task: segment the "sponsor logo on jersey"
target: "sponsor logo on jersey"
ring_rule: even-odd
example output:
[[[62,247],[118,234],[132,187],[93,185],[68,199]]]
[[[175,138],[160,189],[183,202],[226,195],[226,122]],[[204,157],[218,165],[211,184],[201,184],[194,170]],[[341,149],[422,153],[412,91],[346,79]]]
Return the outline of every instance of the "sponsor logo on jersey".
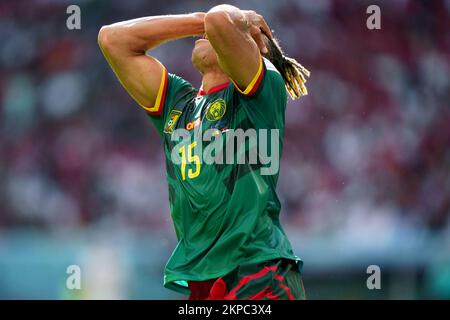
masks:
[[[176,124],[180,117],[182,113],[181,111],[177,110],[172,110],[169,115],[168,119],[163,131],[166,133],[171,134],[173,131],[176,125]]]
[[[217,121],[223,117],[226,111],[226,104],[224,100],[222,99],[218,99],[211,103],[208,108],[206,112],[206,119],[211,122]]]
[[[186,129],[190,131],[191,130],[196,127],[200,124],[200,118],[198,118],[190,122],[186,125]]]

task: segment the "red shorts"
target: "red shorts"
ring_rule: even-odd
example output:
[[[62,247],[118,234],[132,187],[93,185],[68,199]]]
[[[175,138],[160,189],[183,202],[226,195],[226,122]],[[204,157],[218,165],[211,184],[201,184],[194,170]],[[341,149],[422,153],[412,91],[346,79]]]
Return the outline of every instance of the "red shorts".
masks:
[[[228,274],[220,278],[203,281],[189,281],[189,288],[191,292],[189,299],[192,300],[262,300],[266,299],[275,300],[298,300],[305,299],[305,294],[300,272],[296,262],[284,259],[280,259],[254,264],[240,266]]]

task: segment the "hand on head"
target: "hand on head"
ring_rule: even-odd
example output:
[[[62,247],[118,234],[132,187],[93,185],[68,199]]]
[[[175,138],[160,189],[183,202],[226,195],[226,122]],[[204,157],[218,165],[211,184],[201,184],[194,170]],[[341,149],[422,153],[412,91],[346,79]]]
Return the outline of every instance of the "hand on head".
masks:
[[[242,10],[245,16],[247,24],[249,28],[249,31],[259,48],[262,53],[266,54],[268,51],[266,44],[264,40],[264,35],[271,39],[273,36],[271,30],[265,20],[263,16],[259,14],[252,10]]]

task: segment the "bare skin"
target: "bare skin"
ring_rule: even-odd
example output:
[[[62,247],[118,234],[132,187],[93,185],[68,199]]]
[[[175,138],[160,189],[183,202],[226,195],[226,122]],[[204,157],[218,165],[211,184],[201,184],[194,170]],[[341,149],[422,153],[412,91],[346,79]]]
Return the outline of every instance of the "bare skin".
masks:
[[[192,53],[192,62],[194,66],[202,75],[202,88],[206,91],[215,86],[232,80],[243,90],[250,84],[260,65],[260,52],[264,53],[268,50],[264,44],[262,30],[271,37],[271,32],[262,16],[252,11],[245,11],[229,5],[221,5],[213,8],[207,13],[198,12],[193,14],[146,17],[117,23],[102,27],[98,36],[99,45],[105,57],[121,83],[133,99],[144,108],[149,108],[154,105],[160,85],[164,67],[158,60],[145,52],[167,42],[187,37],[198,36],[203,38],[196,41]]]

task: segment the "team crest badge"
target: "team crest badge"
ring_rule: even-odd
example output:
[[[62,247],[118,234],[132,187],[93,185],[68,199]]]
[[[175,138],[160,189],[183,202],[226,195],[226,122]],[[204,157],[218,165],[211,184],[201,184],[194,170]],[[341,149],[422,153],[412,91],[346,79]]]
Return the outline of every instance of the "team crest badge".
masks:
[[[226,104],[224,100],[222,99],[218,99],[211,103],[207,110],[206,115],[206,119],[209,121],[213,122],[218,120],[222,118],[224,115],[226,111]]]
[[[172,110],[169,115],[168,119],[163,131],[165,132],[163,133],[168,133],[168,134],[172,133],[174,129],[176,124],[180,117],[182,113],[181,111],[177,110]]]

